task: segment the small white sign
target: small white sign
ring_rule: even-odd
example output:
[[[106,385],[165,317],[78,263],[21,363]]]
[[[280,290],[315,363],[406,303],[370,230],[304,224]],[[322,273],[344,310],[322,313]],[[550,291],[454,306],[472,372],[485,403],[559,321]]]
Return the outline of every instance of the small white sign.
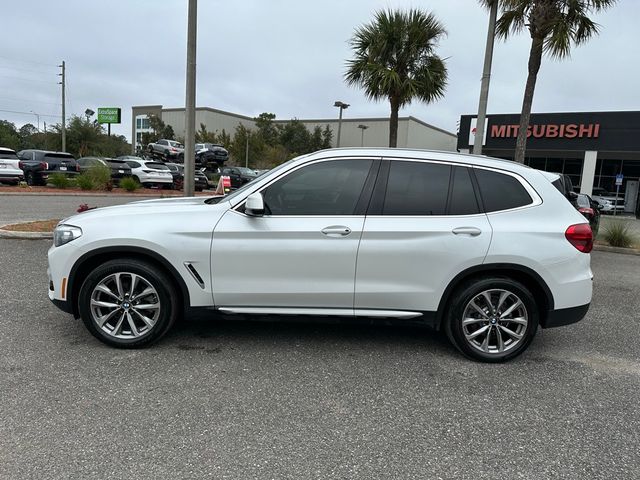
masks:
[[[616,186],[621,186],[623,182],[623,174],[617,174],[616,176],[616,180],[615,182]]]
[[[473,117],[471,120],[469,132],[469,147],[473,147],[475,143],[475,138],[477,126],[477,118]],[[485,129],[484,127],[482,146],[486,146],[487,129],[488,117],[485,117]]]

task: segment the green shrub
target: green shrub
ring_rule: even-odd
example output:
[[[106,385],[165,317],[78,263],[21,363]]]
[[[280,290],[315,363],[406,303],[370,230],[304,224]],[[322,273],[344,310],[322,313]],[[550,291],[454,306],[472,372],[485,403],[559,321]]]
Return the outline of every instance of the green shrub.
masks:
[[[136,179],[132,177],[124,177],[120,182],[120,187],[127,191],[132,192],[140,188],[140,185]]]
[[[625,247],[623,248],[631,247],[636,240],[629,230],[628,225],[621,221],[617,221],[612,223],[605,228],[604,233],[604,238],[611,246],[618,247]]]
[[[65,174],[59,173],[52,173],[48,179],[48,183],[52,184],[54,187],[62,189],[69,187],[69,180]]]
[[[93,190],[94,188],[94,183],[91,177],[86,173],[82,173],[76,177],[76,182],[79,188],[83,190]]]
[[[111,172],[110,168],[104,165],[95,165],[90,167],[86,173],[86,174],[91,180],[93,184],[93,188],[100,190],[111,190],[112,188]]]

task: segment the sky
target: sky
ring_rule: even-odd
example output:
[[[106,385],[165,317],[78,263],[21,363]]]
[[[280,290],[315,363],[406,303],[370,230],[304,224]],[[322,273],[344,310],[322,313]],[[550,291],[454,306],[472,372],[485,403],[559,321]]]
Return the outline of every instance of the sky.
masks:
[[[279,119],[337,117],[336,99],[351,104],[344,117],[389,117],[389,103],[368,101],[359,89],[347,86],[343,79],[346,61],[351,55],[348,41],[356,27],[371,21],[376,10],[390,8],[420,8],[434,13],[448,31],[436,52],[447,61],[449,79],[445,97],[431,104],[413,103],[401,110],[400,116],[412,116],[454,133],[461,114],[476,113],[489,14],[474,0],[202,0],[198,1],[197,104],[250,116],[272,111]],[[166,107],[184,107],[185,96],[187,0],[22,0],[18,2],[3,0],[3,40],[0,46],[0,118],[19,125],[40,121],[40,125],[60,122],[59,64],[64,60],[67,68],[67,116],[102,107],[121,107],[123,124],[112,126],[112,133],[131,136],[131,105],[161,104]],[[544,58],[538,80],[533,107],[533,112],[639,110],[638,89],[640,71],[637,20],[640,16],[640,0],[619,0],[617,6],[594,17],[602,31],[587,44],[573,50],[571,58],[561,61]],[[530,39],[525,32],[507,41],[496,41],[488,113],[519,113],[526,76]]]

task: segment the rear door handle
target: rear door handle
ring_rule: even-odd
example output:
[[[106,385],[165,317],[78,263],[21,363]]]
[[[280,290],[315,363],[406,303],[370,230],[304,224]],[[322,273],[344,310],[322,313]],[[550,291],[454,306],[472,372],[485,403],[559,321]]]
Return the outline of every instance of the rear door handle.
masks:
[[[452,233],[456,235],[462,235],[477,236],[481,234],[482,232],[479,228],[473,227],[457,227],[452,230]]]
[[[326,227],[321,230],[322,234],[328,236],[337,237],[346,236],[351,233],[351,229],[345,226],[337,226],[333,225],[335,226],[330,226]]]

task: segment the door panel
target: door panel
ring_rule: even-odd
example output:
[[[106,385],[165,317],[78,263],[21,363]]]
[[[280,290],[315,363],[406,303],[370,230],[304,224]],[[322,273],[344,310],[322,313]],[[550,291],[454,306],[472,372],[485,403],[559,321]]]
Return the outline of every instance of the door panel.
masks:
[[[467,216],[433,217],[385,216],[367,217],[358,254],[356,280],[355,308],[395,309],[423,311],[436,311],[445,287],[456,274],[469,267],[481,264],[489,248],[491,237],[491,227],[485,214]]]
[[[230,209],[216,226],[212,247],[212,264],[214,299],[216,306],[343,308],[353,309],[356,254],[364,222],[364,216],[324,217],[275,216],[253,217]]]
[[[214,279],[214,300],[217,306],[340,308],[353,312],[356,255],[364,223],[364,209],[360,214],[359,205],[368,203],[375,176],[374,160],[370,159],[328,159],[301,166],[276,179],[261,190],[265,207],[265,215],[259,217],[246,215],[241,204],[238,209],[227,212],[215,229],[212,247],[212,268]]]

